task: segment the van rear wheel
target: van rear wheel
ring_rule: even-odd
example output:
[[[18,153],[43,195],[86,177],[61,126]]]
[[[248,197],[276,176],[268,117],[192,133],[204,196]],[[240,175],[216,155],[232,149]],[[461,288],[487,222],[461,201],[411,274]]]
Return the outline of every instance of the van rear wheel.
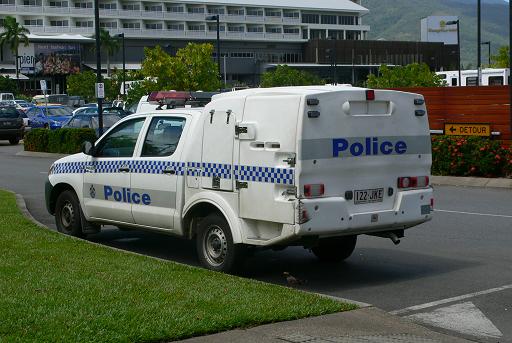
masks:
[[[313,247],[312,251],[316,257],[325,262],[339,262],[344,260],[351,256],[355,248],[357,241],[357,236],[356,235],[352,236],[336,237],[320,239],[317,246]]]
[[[205,268],[216,271],[226,273],[235,272],[244,260],[244,247],[238,244],[234,244],[230,228],[225,218],[215,213],[208,215],[200,221],[198,228],[198,233],[196,239],[196,245],[198,257],[200,262]]]
[[[9,142],[11,145],[15,145],[19,144],[20,139],[18,138],[11,138],[10,140],[9,138]]]

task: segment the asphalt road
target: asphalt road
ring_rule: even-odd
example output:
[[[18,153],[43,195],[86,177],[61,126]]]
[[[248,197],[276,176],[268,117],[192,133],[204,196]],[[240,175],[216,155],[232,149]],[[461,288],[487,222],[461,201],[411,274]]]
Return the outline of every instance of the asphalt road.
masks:
[[[306,282],[303,289],[369,303],[443,332],[483,342],[512,342],[512,190],[447,187],[435,187],[436,211],[433,221],[409,230],[399,246],[394,246],[390,240],[364,236],[360,237],[355,253],[345,263],[329,265],[319,263],[311,253],[301,248],[289,248],[280,252],[268,251],[255,254],[247,263],[244,276],[279,284],[286,284],[281,273],[287,271]],[[30,211],[39,221],[54,228],[53,218],[47,214],[44,205],[44,181],[52,159],[15,156],[22,146],[12,147],[0,141],[0,188],[9,189],[24,196]],[[197,266],[193,244],[176,238],[140,231],[124,232],[108,227],[99,234],[89,237],[91,241]]]

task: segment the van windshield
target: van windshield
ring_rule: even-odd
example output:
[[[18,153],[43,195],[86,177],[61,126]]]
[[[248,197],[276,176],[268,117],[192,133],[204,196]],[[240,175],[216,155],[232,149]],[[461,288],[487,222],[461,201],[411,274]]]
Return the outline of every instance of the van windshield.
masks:
[[[8,118],[12,119],[14,118],[18,118],[19,115],[16,109],[12,107],[4,107],[0,108],[0,118]]]

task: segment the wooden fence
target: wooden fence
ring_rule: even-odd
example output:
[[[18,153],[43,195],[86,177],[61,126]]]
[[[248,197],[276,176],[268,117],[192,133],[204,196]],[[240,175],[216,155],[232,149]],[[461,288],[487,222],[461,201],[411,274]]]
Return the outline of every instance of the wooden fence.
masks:
[[[490,124],[492,132],[500,132],[500,136],[494,138],[508,141],[512,140],[510,109],[509,90],[508,86],[488,86],[484,87],[453,87],[431,88],[408,88],[399,90],[421,94],[425,97],[429,118],[430,125],[432,130],[444,130],[444,123],[475,123]]]

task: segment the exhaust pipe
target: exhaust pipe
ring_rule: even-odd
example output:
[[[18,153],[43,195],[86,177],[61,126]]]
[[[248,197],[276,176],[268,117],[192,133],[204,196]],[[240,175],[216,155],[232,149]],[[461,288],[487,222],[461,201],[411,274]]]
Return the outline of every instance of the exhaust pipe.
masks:
[[[392,241],[395,245],[399,245],[401,241],[400,240],[396,234],[392,232],[391,232],[389,233],[388,234],[388,238],[392,240]]]

